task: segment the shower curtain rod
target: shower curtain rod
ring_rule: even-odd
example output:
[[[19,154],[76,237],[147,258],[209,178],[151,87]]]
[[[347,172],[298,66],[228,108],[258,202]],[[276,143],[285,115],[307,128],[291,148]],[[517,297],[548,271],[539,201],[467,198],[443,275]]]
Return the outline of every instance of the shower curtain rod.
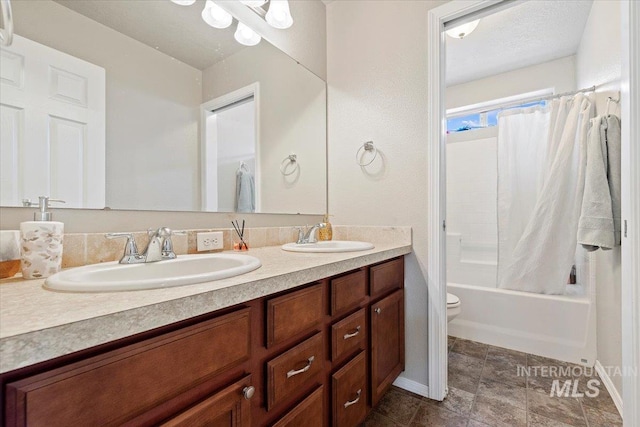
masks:
[[[522,98],[517,100],[504,103],[497,103],[482,107],[465,110],[459,110],[455,111],[450,114],[447,114],[447,118],[454,118],[469,114],[481,114],[496,110],[501,110],[512,107],[516,107],[520,105],[529,103],[555,99],[561,97],[574,95],[580,93],[595,92],[596,88],[596,85],[578,90],[565,92],[559,94],[555,94],[542,96],[536,96],[528,98]]]

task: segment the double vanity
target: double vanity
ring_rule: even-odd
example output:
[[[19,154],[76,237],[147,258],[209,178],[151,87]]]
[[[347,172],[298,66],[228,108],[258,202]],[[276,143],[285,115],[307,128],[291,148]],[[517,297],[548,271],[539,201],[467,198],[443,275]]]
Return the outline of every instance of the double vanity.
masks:
[[[142,425],[289,426],[307,424],[314,426],[358,426],[404,368],[404,256],[411,251],[410,237],[375,243],[375,248],[348,252],[323,252],[308,245],[305,252],[291,252],[278,245],[252,249],[247,253],[262,265],[244,274],[189,285],[138,291],[79,293],[45,291],[42,280],[26,281],[11,279],[0,281],[0,357],[4,425]],[[233,251],[206,255],[182,255],[153,265],[171,272],[170,263],[184,263],[176,271],[195,271],[215,258],[237,258]],[[97,265],[63,271],[77,274],[76,283],[110,276]],[[350,244],[334,242],[333,247]]]

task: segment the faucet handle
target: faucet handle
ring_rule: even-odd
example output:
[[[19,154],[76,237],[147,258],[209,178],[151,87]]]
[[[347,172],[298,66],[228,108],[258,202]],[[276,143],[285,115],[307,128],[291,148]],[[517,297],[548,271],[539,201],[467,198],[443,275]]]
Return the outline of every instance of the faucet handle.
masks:
[[[108,239],[127,238],[127,242],[126,242],[123,255],[119,262],[122,264],[128,264],[141,262],[142,258],[138,251],[137,245],[133,233],[108,233],[104,235]]]
[[[301,244],[304,243],[304,240],[306,232],[307,227],[297,226],[293,228],[299,231],[298,232],[297,244]]]
[[[177,256],[173,249],[173,244],[171,238],[172,235],[183,235],[187,234],[186,231],[174,231],[167,227],[163,227],[158,230],[158,235],[163,236],[164,240],[162,244],[162,249],[161,253],[163,259],[175,259]]]

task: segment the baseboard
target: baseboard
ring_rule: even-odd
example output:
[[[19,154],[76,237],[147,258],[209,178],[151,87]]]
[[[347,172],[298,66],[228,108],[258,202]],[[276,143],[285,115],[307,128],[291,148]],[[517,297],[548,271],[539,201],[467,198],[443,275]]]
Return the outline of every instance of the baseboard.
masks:
[[[595,365],[596,371],[602,380],[607,390],[611,396],[613,401],[614,402],[619,413],[622,417],[623,411],[623,400],[613,383],[607,372],[604,368],[600,361],[596,360]]]
[[[406,378],[401,376],[400,376],[394,381],[393,385],[416,394],[426,397],[430,398],[429,392],[429,388],[428,386]]]

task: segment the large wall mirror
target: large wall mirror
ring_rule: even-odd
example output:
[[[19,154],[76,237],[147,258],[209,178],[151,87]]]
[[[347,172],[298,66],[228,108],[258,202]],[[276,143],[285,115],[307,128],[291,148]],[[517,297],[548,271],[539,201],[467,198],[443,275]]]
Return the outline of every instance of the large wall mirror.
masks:
[[[323,214],[326,210],[326,82],[265,40],[254,46],[245,46],[234,41],[235,24],[224,30],[212,28],[201,19],[205,0],[187,7],[165,0],[12,0],[16,36],[11,47],[2,48],[0,106],[1,121],[0,200],[1,206],[22,206],[23,199],[36,199],[41,194],[68,201],[66,207],[147,210]]]

